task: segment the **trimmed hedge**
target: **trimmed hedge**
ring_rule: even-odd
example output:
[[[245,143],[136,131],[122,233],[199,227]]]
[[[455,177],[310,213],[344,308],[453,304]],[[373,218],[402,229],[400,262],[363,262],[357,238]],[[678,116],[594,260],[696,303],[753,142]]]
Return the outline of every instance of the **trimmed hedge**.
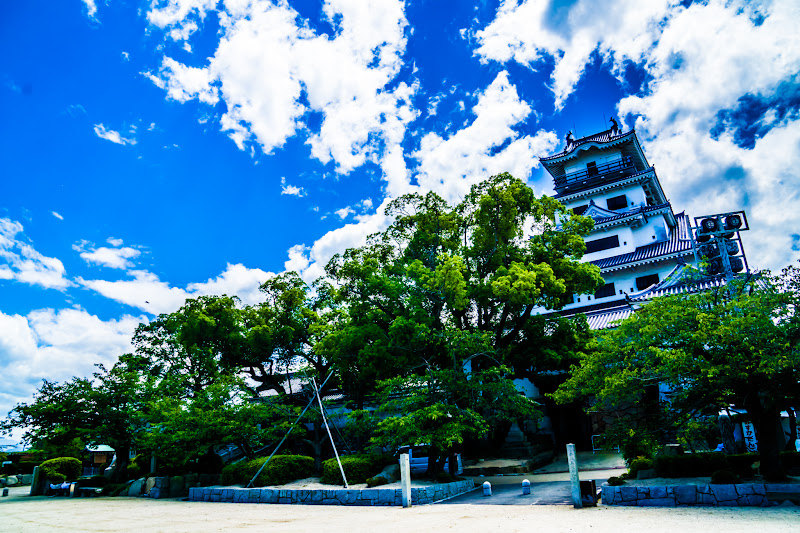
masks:
[[[66,479],[73,480],[79,477],[82,471],[82,465],[79,459],[71,457],[60,457],[44,461],[40,466],[40,470],[45,479],[54,479],[54,474],[59,474],[64,475]]]
[[[314,459],[308,456],[288,455],[278,455],[273,457],[252,485],[256,487],[275,485],[281,485],[299,479],[310,477],[314,475]],[[260,458],[250,461],[244,461],[228,465],[223,468],[220,481],[222,485],[248,484],[259,469],[266,462],[267,458]]]
[[[756,473],[752,466],[760,460],[759,454],[755,453],[728,455],[717,452],[704,452],[670,456],[657,456],[653,463],[656,473],[660,477],[670,478],[691,477],[704,477],[711,476],[714,472],[726,470],[738,476],[747,477]],[[800,466],[800,452],[783,452],[779,455],[784,468],[791,468],[795,466]]]
[[[642,470],[648,470],[653,468],[653,460],[643,457],[638,458],[633,460],[630,464],[628,474],[631,479],[636,479],[639,471]]]
[[[390,455],[361,454],[363,455],[353,455],[340,457],[345,474],[347,478],[348,484],[356,484],[365,483],[367,479],[379,473],[385,467],[394,462],[394,458]],[[342,485],[343,482],[339,466],[335,458],[323,461],[321,482],[326,484],[337,485]]]

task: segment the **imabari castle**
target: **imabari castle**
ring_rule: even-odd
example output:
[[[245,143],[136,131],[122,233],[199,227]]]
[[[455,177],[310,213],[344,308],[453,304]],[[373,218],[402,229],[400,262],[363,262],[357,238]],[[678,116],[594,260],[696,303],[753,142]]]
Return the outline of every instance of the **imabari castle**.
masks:
[[[610,130],[575,139],[569,132],[563,151],[539,160],[554,181],[555,198],[575,213],[594,219],[594,229],[585,239],[586,251],[583,259],[600,267],[605,284],[593,294],[574,295],[572,303],[557,311],[539,310],[567,317],[584,314],[591,329],[613,328],[615,322],[628,317],[649,300],[662,295],[703,291],[720,285],[737,273],[748,269],[738,231],[748,229],[744,211],[691,217],[683,212],[676,213],[662,188],[654,167],[648,162],[634,130],[622,132],[612,117]],[[519,383],[526,393],[544,403],[547,416],[539,425],[538,432],[551,433],[557,445],[573,441],[587,448],[593,436],[604,431],[604,420],[586,415],[579,405],[557,405],[543,396],[550,388]],[[702,274],[690,266],[702,262]]]
[[[706,241],[695,251],[692,220],[683,212],[675,213],[661,186],[654,167],[648,163],[634,130],[622,133],[613,117],[611,129],[575,140],[569,133],[564,151],[540,160],[555,182],[556,198],[575,213],[591,217],[595,224],[591,235],[586,238],[586,252],[583,259],[600,267],[605,284],[592,295],[575,295],[572,304],[565,306],[560,312],[564,317],[584,313],[592,330],[612,327],[613,322],[628,317],[638,305],[656,296],[687,291],[701,291],[723,282],[725,277],[719,275],[689,282],[686,266],[701,257],[714,255],[719,241],[725,257],[710,261],[706,271],[710,274],[739,272],[747,267],[737,230],[747,229],[743,212],[702,217],[697,228],[697,242]],[[725,242],[701,234],[723,229],[732,226]]]

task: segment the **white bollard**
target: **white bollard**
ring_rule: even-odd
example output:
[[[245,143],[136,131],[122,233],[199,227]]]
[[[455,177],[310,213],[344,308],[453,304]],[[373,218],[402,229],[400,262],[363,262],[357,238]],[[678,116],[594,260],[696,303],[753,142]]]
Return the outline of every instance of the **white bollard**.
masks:
[[[578,467],[575,452],[575,444],[568,444],[566,445],[570,476],[572,499],[575,508],[581,508],[583,507],[582,503]]]
[[[408,508],[412,506],[412,502],[410,488],[410,463],[408,454],[400,454],[400,468],[401,486],[402,504],[404,508]]]
[[[487,481],[483,483],[483,492],[484,496],[492,496],[492,492],[491,483]]]
[[[522,495],[530,495],[531,493],[531,487],[530,482],[527,478],[522,481]]]

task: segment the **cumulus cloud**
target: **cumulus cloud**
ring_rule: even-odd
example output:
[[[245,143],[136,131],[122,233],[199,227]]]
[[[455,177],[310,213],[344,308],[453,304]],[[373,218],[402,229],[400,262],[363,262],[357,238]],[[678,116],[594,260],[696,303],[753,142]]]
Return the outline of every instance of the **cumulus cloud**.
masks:
[[[94,125],[94,132],[99,138],[107,140],[120,145],[133,145],[137,142],[135,138],[125,138],[117,131],[105,128],[105,127],[102,123]]]
[[[494,21],[476,34],[479,45],[476,52],[484,61],[515,62],[534,67],[541,58],[550,57],[555,64],[551,83],[557,107],[571,94],[593,52],[597,52],[620,79],[632,64],[647,82],[641,93],[628,96],[617,105],[623,120],[633,123],[675,209],[699,215],[745,208],[753,229],[743,236],[752,266],[777,269],[799,258],[796,228],[800,223],[796,207],[800,177],[800,125],[797,118],[800,105],[800,39],[795,27],[800,17],[800,5],[790,0],[761,3],[716,0],[684,6],[685,2],[593,2],[581,0],[558,5],[541,2],[503,2]]]
[[[507,72],[500,72],[495,79],[479,96],[476,104],[472,110],[475,115],[475,120],[446,139],[435,133],[428,133],[422,138],[419,149],[413,155],[419,162],[415,172],[421,191],[433,191],[452,203],[457,202],[467,194],[471,186],[491,175],[506,171],[518,178],[525,180],[530,177],[531,170],[539,166],[538,157],[553,150],[557,142],[556,134],[540,130],[535,136],[519,135],[512,127],[522,124],[531,112],[530,106],[520,99],[515,87],[510,83]]]
[[[204,295],[221,295],[238,296],[244,304],[252,305],[264,301],[258,287],[274,274],[258,269],[251,269],[239,264],[228,264],[225,271],[218,276],[204,282],[190,283],[186,288],[174,287],[167,282],[160,280],[156,274],[145,270],[129,270],[127,273],[130,279],[116,280],[91,279],[77,278],[77,283],[105,297],[155,315],[176,311],[183,305],[186,299]]]
[[[131,247],[119,247],[123,242],[118,239],[109,239],[110,243],[115,246],[114,248],[104,247],[89,247],[85,241],[79,244],[73,245],[73,249],[80,252],[80,257],[88,263],[115,269],[125,269],[132,268],[135,264],[128,259],[133,259],[141,255],[140,251]],[[113,244],[118,241],[120,244]]]
[[[342,220],[346,218],[350,215],[355,213],[355,211],[349,206],[337,210],[333,212]]]
[[[86,13],[88,17],[92,19],[96,19],[97,8],[95,0],[83,0],[86,9]]]
[[[56,258],[44,256],[28,243],[22,239],[24,229],[21,223],[5,218],[0,218],[0,259],[6,264],[0,263],[0,279],[15,280],[22,283],[61,290],[74,285],[66,278],[66,271],[62,262]]]
[[[54,381],[68,380],[73,376],[89,376],[94,370],[94,364],[101,363],[112,366],[120,355],[131,351],[130,341],[134,330],[146,318],[124,315],[118,319],[105,321],[81,309],[39,309],[24,315],[0,313],[0,374],[5,379],[0,395],[0,413],[6,414],[16,403],[29,401],[43,379]]]
[[[303,197],[307,195],[307,191],[303,188],[287,184],[285,177],[281,177],[281,195],[290,195],[294,196]]]
[[[165,56],[160,71],[145,74],[172,98],[182,102],[192,99],[214,105],[220,97],[228,108],[219,121],[222,128],[242,151],[251,143],[257,143],[266,154],[281,146],[300,129],[307,130],[306,118],[309,112],[322,114],[321,124],[307,139],[312,156],[325,163],[334,161],[339,172],[346,173],[372,159],[381,157],[384,146],[402,139],[406,124],[416,116],[410,100],[415,88],[403,82],[389,88],[401,68],[406,41],[404,33],[407,25],[401,0],[367,4],[359,0],[327,0],[323,6],[323,14],[336,30],[333,36],[317,33],[285,2],[254,1],[250,2],[226,2],[217,14],[220,21],[220,38],[216,51],[204,67],[189,67]],[[187,39],[217,2],[172,0],[148,13],[148,20],[155,26],[175,32],[172,38]]]

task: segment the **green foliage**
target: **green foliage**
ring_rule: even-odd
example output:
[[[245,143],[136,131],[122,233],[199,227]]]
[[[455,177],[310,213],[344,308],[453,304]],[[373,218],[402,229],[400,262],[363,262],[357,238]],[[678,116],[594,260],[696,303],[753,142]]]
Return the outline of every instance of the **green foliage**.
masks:
[[[127,469],[127,476],[131,479],[138,479],[144,476],[147,471],[149,471],[149,465],[150,459],[142,454],[137,454],[129,463]]]
[[[378,423],[378,433],[373,439],[373,443],[392,449],[405,445],[430,444],[432,459],[429,463],[429,473],[434,474],[442,468],[446,457],[468,437],[481,437],[487,433],[491,424],[497,424],[506,420],[533,418],[539,416],[535,403],[518,393],[513,383],[506,375],[507,369],[500,367],[471,373],[436,370],[431,370],[424,375],[394,378],[383,383],[381,412],[391,415]]]
[[[657,456],[654,462],[654,467],[658,476],[667,478],[698,477],[710,476],[712,472],[729,468],[726,456],[721,453],[705,452],[703,453],[686,454],[671,456]]]
[[[357,484],[366,482],[368,478],[377,474],[385,467],[395,461],[391,455],[364,454],[362,455],[341,456],[340,459],[349,484]],[[336,457],[323,462],[322,467],[321,483],[336,485],[344,484]]]
[[[93,476],[93,477],[77,479],[77,483],[78,487],[90,487],[101,488],[105,487],[108,483],[108,479],[104,476]]]
[[[638,457],[630,462],[628,473],[631,479],[636,479],[637,475],[640,470],[647,470],[652,469],[654,465],[652,460],[644,457]]]
[[[342,432],[346,442],[357,450],[363,452],[368,451],[370,440],[377,432],[379,417],[371,411],[363,410],[354,410],[347,414],[347,420]]]
[[[82,465],[80,460],[72,457],[60,457],[44,461],[40,466],[40,470],[45,478],[53,479],[53,475],[58,474],[64,475],[66,479],[74,480],[78,478],[82,471]]]
[[[762,470],[769,479],[781,479],[783,475],[778,458],[782,443],[777,442],[780,421],[779,414],[800,396],[800,316],[794,311],[800,300],[800,269],[788,268],[779,275],[763,273],[756,279],[738,279],[717,290],[658,298],[649,303],[614,329],[603,332],[584,354],[569,379],[553,396],[560,403],[586,399],[594,410],[608,412],[618,417],[622,429],[633,429],[656,440],[663,439],[676,429],[691,427],[690,422],[701,416],[716,416],[721,409],[736,405],[746,409],[755,426],[762,459]],[[670,388],[669,399],[658,394],[658,384]]]
[[[68,478],[65,474],[58,472],[50,472],[49,474],[45,475],[44,479],[47,480],[50,484],[54,484],[61,483],[65,482]]]
[[[613,476],[608,478],[607,482],[609,486],[621,486],[626,484],[625,479],[624,479],[620,476]]]
[[[716,470],[711,475],[711,484],[735,484],[740,482],[739,477],[733,472],[729,470]]]
[[[125,490],[131,485],[127,483],[109,483],[103,486],[102,495],[106,495],[114,497],[117,496]]]
[[[253,483],[254,487],[281,485],[294,480],[314,476],[314,459],[306,456],[288,455],[275,455]],[[244,461],[225,466],[222,471],[220,480],[223,485],[232,485],[237,484],[246,486],[268,458],[260,458],[250,461]]]
[[[370,488],[378,486],[385,485],[389,483],[388,479],[384,477],[372,477],[365,480],[369,489]]]

